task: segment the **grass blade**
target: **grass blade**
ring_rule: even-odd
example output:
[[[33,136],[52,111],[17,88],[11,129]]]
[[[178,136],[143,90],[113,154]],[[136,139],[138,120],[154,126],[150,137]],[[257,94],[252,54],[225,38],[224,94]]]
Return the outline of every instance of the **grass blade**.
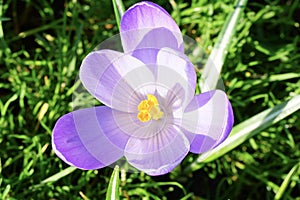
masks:
[[[118,165],[115,167],[110,179],[108,189],[107,188],[106,200],[119,200],[119,181],[120,183],[119,178],[119,167]]]
[[[116,19],[117,24],[119,29],[120,29],[120,22],[123,15],[125,11],[124,6],[122,0],[112,0],[114,11]]]
[[[225,23],[219,35],[216,43],[209,57],[207,62],[204,67],[202,75],[199,84],[202,93],[216,88],[223,65],[226,57],[227,51],[229,47],[235,32],[237,26],[247,2],[247,0],[239,0],[235,9],[227,18]]]
[[[185,171],[194,171],[200,168],[200,163],[206,162],[210,162],[220,157],[238,146],[256,134],[267,128],[295,112],[300,109],[300,94],[291,99],[274,107],[275,108],[270,108],[262,112],[239,124],[234,127],[230,135],[224,142],[214,149],[199,156],[197,160],[190,165]]]
[[[295,165],[289,172],[282,183],[279,189],[274,198],[276,200],[277,200],[281,199],[292,178],[292,177],[298,173],[298,168],[299,170],[300,163],[299,163]]]
[[[1,17],[0,24],[0,58],[4,57],[3,56],[3,52],[7,57],[11,52],[4,38],[4,34],[3,30],[2,21],[4,21],[5,18],[3,18],[3,0],[0,0],[0,19]]]
[[[42,181],[41,183],[44,184],[51,182],[54,182],[70,174],[71,173],[77,169],[74,167],[69,167],[52,176]]]
[[[45,179],[38,184],[34,185],[28,188],[31,190],[31,189],[35,189],[40,187],[48,183],[50,183],[55,182],[64,177],[70,174],[77,169],[78,168],[76,168],[72,166],[70,167],[69,167],[49,177]]]

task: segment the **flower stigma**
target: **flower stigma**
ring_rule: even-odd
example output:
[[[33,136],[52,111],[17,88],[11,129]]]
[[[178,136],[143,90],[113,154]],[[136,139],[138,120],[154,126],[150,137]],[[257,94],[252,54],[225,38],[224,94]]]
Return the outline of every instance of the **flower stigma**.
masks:
[[[139,112],[137,116],[140,121],[143,122],[147,122],[152,119],[157,120],[161,119],[162,118],[164,114],[161,110],[157,99],[154,95],[149,94],[147,95],[148,99],[147,100],[143,100],[139,103],[138,108]]]

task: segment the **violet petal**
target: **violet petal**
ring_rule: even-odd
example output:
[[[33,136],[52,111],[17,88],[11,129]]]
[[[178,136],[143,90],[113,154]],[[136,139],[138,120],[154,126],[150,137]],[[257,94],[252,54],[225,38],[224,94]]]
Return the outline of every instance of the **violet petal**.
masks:
[[[109,50],[101,50],[90,53],[83,61],[80,70],[80,78],[87,90],[102,103],[110,107],[121,111],[130,112],[135,111],[141,99],[140,94],[145,94],[153,93],[155,89],[154,82],[155,82],[153,74],[145,64],[132,56]]]
[[[122,17],[120,27],[123,48],[125,52],[130,52],[137,48],[145,48],[140,44],[144,43],[141,41],[150,39],[146,43],[153,45],[155,45],[151,47],[159,48],[164,47],[168,47],[172,48],[175,43],[177,47],[176,47],[175,51],[180,49],[183,53],[183,41],[182,37],[181,32],[178,26],[169,14],[161,7],[153,3],[149,2],[142,2],[135,4],[126,11]],[[172,35],[176,38],[177,42],[168,43],[168,46],[163,46],[158,42],[162,40],[155,41],[151,39],[157,36],[157,33],[153,32],[156,28],[160,28],[163,27],[169,30],[171,34],[168,34],[169,38]],[[162,39],[168,41],[167,34],[162,35]],[[152,32],[152,36],[144,38],[151,30]]]
[[[162,28],[157,28],[150,30],[134,30],[135,32],[133,35],[130,31],[128,32],[122,33],[122,39],[125,40],[136,41],[136,37],[134,38],[128,38],[130,37],[142,35],[142,39],[139,44],[138,43],[131,54],[143,62],[147,64],[152,64],[156,63],[157,59],[157,55],[158,51],[162,48],[167,47],[180,52],[184,52],[178,47],[177,39],[172,32],[168,29],[161,27]],[[147,31],[146,33],[144,32]]]
[[[52,139],[52,145],[55,152],[62,160],[69,164],[78,168],[87,170],[101,168],[109,165],[116,161],[123,156],[123,151],[129,137],[123,133],[116,124],[113,119],[112,110],[104,105],[99,107],[89,108],[77,110],[62,116],[57,122],[53,130]]]
[[[165,127],[162,131],[155,135],[151,138],[147,138],[143,139],[135,137],[131,137],[126,145],[125,154],[124,154],[127,159],[129,163],[138,169],[150,175],[160,175],[165,174],[173,170],[184,158],[187,154],[189,150],[189,142],[185,136],[177,126],[173,125],[168,125],[168,127]]]
[[[157,77],[156,77],[158,92],[161,92],[161,95],[164,97],[166,92],[162,92],[159,88],[163,87],[169,90],[175,86],[176,84],[180,84],[184,92],[185,96],[182,103],[183,109],[193,99],[195,91],[196,83],[196,75],[193,64],[184,56],[184,54],[178,52],[168,48],[163,48],[158,52],[157,61]]]
[[[231,105],[226,95],[226,93],[220,90],[214,90],[197,95],[191,102],[186,109],[183,115],[182,125],[181,126],[183,131],[189,139],[191,143],[191,152],[196,153],[202,153],[211,149],[215,147],[223,141],[229,134],[232,128],[234,119]]]

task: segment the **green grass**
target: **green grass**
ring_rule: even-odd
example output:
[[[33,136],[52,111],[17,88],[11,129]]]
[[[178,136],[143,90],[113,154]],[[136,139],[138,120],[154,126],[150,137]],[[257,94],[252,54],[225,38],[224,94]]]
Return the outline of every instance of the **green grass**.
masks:
[[[100,170],[86,171],[70,168],[55,155],[51,148],[51,131],[57,119],[62,115],[72,110],[72,96],[76,86],[75,82],[82,59],[97,45],[118,32],[112,4],[108,1],[68,1],[0,0],[0,17],[3,33],[0,28],[0,199],[104,199],[113,169],[108,167]],[[141,173],[126,173],[121,170],[121,199],[171,199],[300,199],[299,161],[300,157],[300,112],[298,111],[268,128],[261,131],[231,151],[211,162],[198,164],[197,170],[186,170],[199,156],[191,154],[172,173],[158,177],[151,177]],[[300,1],[266,1],[249,1],[240,21],[234,38],[230,45],[225,63],[221,74],[235,113],[235,125],[263,111],[285,102],[300,93]],[[234,9],[235,1],[192,1],[188,3],[182,0],[176,1],[155,1],[170,12],[181,28],[183,33],[197,40],[209,54],[228,15]],[[125,1],[125,9],[138,1]]]

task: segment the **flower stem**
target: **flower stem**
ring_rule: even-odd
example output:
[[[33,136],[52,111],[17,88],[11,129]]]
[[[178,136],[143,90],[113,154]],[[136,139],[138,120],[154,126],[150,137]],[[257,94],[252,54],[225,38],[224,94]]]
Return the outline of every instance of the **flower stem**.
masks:
[[[123,15],[125,11],[124,6],[122,0],[112,0],[114,11],[116,19],[117,24],[119,29],[120,29],[120,22]]]

